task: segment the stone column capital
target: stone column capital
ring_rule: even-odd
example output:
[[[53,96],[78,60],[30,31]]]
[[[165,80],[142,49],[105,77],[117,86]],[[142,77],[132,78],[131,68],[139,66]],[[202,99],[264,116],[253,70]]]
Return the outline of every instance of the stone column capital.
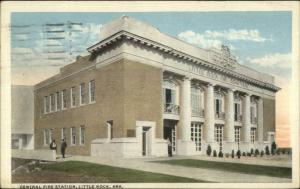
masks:
[[[190,76],[186,76],[186,75],[182,78],[183,82],[184,80],[188,80],[191,81],[192,79],[192,77]]]

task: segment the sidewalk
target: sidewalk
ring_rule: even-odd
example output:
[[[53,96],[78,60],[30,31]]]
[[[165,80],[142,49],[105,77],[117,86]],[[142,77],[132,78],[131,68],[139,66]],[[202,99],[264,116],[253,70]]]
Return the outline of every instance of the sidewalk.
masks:
[[[289,183],[293,180],[285,178],[272,177],[259,175],[254,175],[237,173],[208,169],[179,166],[156,163],[150,161],[161,160],[163,159],[159,158],[150,158],[121,159],[122,158],[114,159],[105,159],[97,157],[85,156],[74,156],[63,159],[58,159],[58,161],[83,161],[93,163],[113,166],[151,172],[171,175],[203,180],[211,182],[232,183]]]

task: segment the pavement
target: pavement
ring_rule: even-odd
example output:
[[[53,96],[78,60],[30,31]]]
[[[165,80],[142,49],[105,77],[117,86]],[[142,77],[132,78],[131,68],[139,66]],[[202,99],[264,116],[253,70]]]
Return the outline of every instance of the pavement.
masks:
[[[184,177],[202,180],[211,182],[232,183],[291,183],[293,179],[275,177],[237,173],[225,171],[208,169],[200,168],[196,168],[158,163],[154,163],[153,161],[165,160],[170,159],[187,159],[185,158],[194,159],[200,159],[214,161],[227,161],[232,162],[252,164],[267,165],[271,166],[274,165],[278,166],[279,162],[275,159],[267,161],[267,158],[259,158],[249,157],[242,160],[226,158],[213,158],[205,156],[191,156],[193,157],[176,156],[169,158],[132,158],[128,159],[124,158],[104,158],[88,156],[68,156],[64,159],[59,158],[58,161],[81,161],[112,166],[132,169],[151,172],[171,175]],[[287,166],[289,166],[287,162]]]

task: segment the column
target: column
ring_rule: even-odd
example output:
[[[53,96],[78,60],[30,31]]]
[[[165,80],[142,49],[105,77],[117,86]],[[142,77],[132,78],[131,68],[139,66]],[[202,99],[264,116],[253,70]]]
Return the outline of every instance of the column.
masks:
[[[225,119],[225,138],[227,142],[232,142],[232,143],[236,142],[234,140],[234,98],[233,93],[235,92],[231,89],[228,89],[226,97],[226,105],[225,114],[226,112]]]
[[[183,80],[182,85],[181,103],[180,114],[181,128],[182,140],[185,141],[189,141],[191,137],[191,128],[190,130],[191,124],[191,83],[190,78],[185,77]]]
[[[205,130],[205,139],[206,143],[210,143],[214,142],[214,120],[215,116],[214,109],[214,87],[212,84],[208,84],[208,85],[205,92],[206,101],[205,99],[205,124],[204,122]]]
[[[196,148],[195,144],[191,139],[191,79],[186,77],[185,77],[182,82],[181,86],[180,105],[181,103],[180,110],[180,114],[179,129],[180,133],[179,134],[179,138],[177,141],[177,154],[180,155],[192,155],[196,152]]]
[[[248,94],[246,94],[243,99],[243,108],[242,106],[243,112],[243,120],[242,131],[243,135],[242,142],[249,143],[250,141],[250,132],[251,128],[250,111],[250,95]]]
[[[258,101],[257,108],[257,112],[258,120],[257,124],[258,128],[257,133],[258,131],[258,142],[261,143],[263,142],[263,101],[261,97],[260,97]]]

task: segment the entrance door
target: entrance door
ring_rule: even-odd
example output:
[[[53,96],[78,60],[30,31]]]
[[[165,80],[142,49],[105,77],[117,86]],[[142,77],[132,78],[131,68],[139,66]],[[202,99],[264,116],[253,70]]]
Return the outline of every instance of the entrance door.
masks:
[[[142,154],[143,156],[147,156],[148,154],[149,146],[148,148],[149,139],[149,135],[148,137],[149,133],[149,129],[151,128],[147,127],[143,127],[142,136]]]
[[[171,144],[172,152],[173,155],[176,154],[176,121],[170,120],[164,120],[164,139],[166,140],[170,140]]]

